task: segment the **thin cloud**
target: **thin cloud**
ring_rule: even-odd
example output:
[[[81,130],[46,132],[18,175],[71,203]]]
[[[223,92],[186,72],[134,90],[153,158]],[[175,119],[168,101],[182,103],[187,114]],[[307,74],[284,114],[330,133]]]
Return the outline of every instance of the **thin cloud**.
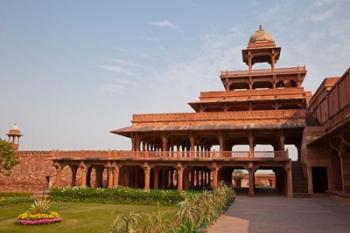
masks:
[[[151,72],[156,71],[154,69],[148,66],[141,64],[125,60],[121,59],[118,59],[112,58],[111,61],[119,64],[121,65],[137,68],[139,68],[144,70],[153,71]]]
[[[157,27],[168,28],[174,30],[180,30],[180,27],[168,20],[163,20],[159,21],[153,21],[149,23],[152,26]]]
[[[98,65],[97,67],[104,70],[118,73],[123,74],[129,76],[135,76],[136,74],[128,69],[127,68],[115,65]]]
[[[310,20],[315,23],[322,21],[326,19],[329,19],[330,18],[336,13],[337,7],[334,7],[325,11],[323,11],[317,14],[311,15]]]

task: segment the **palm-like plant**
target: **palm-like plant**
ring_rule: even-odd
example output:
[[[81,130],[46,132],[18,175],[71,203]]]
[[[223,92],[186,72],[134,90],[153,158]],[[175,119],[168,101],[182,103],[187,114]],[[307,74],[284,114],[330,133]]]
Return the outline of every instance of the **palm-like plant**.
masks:
[[[110,233],[134,233],[138,232],[137,229],[137,227],[142,218],[143,217],[139,214],[135,214],[137,213],[130,212],[129,214],[125,214],[121,215],[118,216],[113,223]]]
[[[44,197],[40,197],[40,198],[35,199],[33,204],[31,205],[30,210],[30,211],[38,213],[47,213],[49,210],[51,206],[52,202],[51,200]]]

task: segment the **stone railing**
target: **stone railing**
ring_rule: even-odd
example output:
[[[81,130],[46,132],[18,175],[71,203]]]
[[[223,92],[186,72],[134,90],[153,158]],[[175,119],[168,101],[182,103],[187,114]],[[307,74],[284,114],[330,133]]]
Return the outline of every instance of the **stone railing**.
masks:
[[[287,118],[292,119],[305,119],[305,110],[292,109],[294,110],[269,110],[246,112],[214,112],[192,113],[177,113],[155,114],[134,114],[132,120],[133,124],[142,123],[146,123],[157,122],[155,123],[164,122],[177,122],[200,121],[226,121],[231,120],[254,119],[283,119]]]
[[[306,72],[306,68],[305,67],[297,66],[298,67],[284,68],[275,68],[274,70],[270,69],[254,69],[250,71],[248,70],[227,71],[221,71],[221,77],[224,78],[229,77],[254,75],[273,74],[277,75],[281,74],[300,73],[304,73]]]
[[[121,151],[112,150],[108,151],[54,151],[55,159],[60,160],[106,160],[121,159],[126,160],[161,159],[182,159],[186,160],[197,159],[236,159],[271,158],[279,158],[288,159],[288,151],[257,151],[251,154],[250,152],[246,151],[180,151]]]

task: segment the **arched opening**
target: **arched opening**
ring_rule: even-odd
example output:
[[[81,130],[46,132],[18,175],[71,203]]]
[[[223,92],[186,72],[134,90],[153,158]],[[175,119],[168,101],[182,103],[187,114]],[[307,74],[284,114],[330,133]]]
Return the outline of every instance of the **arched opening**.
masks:
[[[249,186],[244,186],[242,182],[247,173],[247,171],[244,167],[236,166],[224,166],[222,167],[221,167],[218,173],[218,179],[219,183],[222,182],[227,186],[235,188],[238,192],[243,191],[240,189],[245,188]]]
[[[276,176],[275,169],[267,168],[260,168],[255,171],[254,180],[255,181],[254,186],[256,194],[272,194],[281,193],[281,191],[276,188]]]

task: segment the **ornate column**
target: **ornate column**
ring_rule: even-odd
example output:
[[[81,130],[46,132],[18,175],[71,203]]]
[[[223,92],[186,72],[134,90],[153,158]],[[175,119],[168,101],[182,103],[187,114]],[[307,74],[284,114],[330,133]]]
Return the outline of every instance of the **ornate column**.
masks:
[[[159,187],[159,172],[158,167],[155,167],[153,168],[154,172],[154,189],[158,189]]]
[[[196,157],[194,156],[195,154],[195,137],[196,136],[192,135],[190,137],[190,157]]]
[[[150,174],[151,170],[150,166],[146,163],[145,164],[143,167],[145,176],[144,185],[144,189],[145,191],[149,191],[150,189]]]
[[[61,185],[61,176],[63,167],[62,166],[60,163],[56,162],[54,165],[54,166],[56,169],[56,174],[55,185],[56,187],[60,187]]]
[[[79,166],[81,171],[81,178],[82,176],[81,185],[82,187],[86,187],[87,185],[87,179],[88,167],[85,162],[81,162]]]
[[[292,198],[293,196],[293,189],[292,185],[293,187],[292,171],[292,165],[290,160],[286,166],[285,165],[285,170],[287,174],[287,197]]]
[[[211,168],[211,175],[213,179],[212,182],[212,189],[216,189],[218,185],[218,173],[219,169],[216,164],[213,164]]]
[[[248,170],[249,176],[249,193],[248,191],[249,196],[254,196],[255,194],[255,175],[254,177],[255,170],[252,164],[249,164]]]
[[[165,136],[163,136],[162,139],[162,150],[164,151],[168,151],[168,138]]]
[[[182,165],[183,164],[178,164],[177,169],[177,181],[178,191],[183,191],[183,175],[184,169]]]
[[[108,182],[107,186],[108,188],[112,188],[113,186],[113,169],[111,164],[109,162],[106,166],[107,172],[107,178],[108,176],[107,180]]]
[[[113,187],[118,187],[119,185],[119,175],[120,167],[115,163],[112,164],[113,174]]]
[[[251,131],[249,131],[248,139],[249,145],[249,156],[250,158],[254,157],[254,139],[253,135]]]
[[[224,136],[223,135],[219,135],[218,137],[220,149],[220,152],[223,152],[225,148],[225,143]]]
[[[279,138],[279,150],[281,151],[285,151],[285,136],[283,131],[282,131]]]

